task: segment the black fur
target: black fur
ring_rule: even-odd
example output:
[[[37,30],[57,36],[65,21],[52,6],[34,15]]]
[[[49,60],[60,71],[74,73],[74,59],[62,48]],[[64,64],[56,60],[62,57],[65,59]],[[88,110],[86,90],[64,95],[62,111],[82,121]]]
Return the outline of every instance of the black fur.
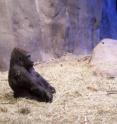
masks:
[[[51,86],[40,74],[35,71],[33,67],[33,63],[30,58],[31,57],[29,53],[26,51],[19,48],[14,48],[14,49],[11,54],[10,66],[9,70],[9,74],[8,79],[10,87],[11,87],[14,92],[14,97],[25,97],[35,99],[39,101],[46,102],[52,102],[53,97],[53,93],[55,93],[56,92],[54,87]]]

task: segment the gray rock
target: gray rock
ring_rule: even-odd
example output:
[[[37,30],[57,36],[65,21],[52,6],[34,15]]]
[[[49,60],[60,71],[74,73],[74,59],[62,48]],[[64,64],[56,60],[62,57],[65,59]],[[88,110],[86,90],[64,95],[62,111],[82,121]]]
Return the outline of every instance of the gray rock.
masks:
[[[90,63],[92,67],[95,74],[100,75],[106,77],[117,77],[117,40],[107,39],[105,39],[101,41],[94,49],[92,56],[91,63]]]

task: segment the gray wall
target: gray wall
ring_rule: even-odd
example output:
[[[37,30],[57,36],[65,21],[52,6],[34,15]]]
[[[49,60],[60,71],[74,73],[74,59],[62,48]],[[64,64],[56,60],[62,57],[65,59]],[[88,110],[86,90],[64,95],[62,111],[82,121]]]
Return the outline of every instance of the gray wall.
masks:
[[[0,63],[0,69],[7,69],[9,65],[10,53],[14,47],[20,47],[30,51],[32,55],[33,60],[37,60],[37,59],[45,61],[54,57],[58,57],[62,56],[66,52],[71,52],[78,55],[83,54],[87,54],[91,52],[93,48],[99,41],[101,36],[99,31],[101,31],[104,37],[103,26],[100,25],[103,24],[102,19],[102,10],[105,11],[104,4],[104,0],[0,0],[0,58],[1,56]]]

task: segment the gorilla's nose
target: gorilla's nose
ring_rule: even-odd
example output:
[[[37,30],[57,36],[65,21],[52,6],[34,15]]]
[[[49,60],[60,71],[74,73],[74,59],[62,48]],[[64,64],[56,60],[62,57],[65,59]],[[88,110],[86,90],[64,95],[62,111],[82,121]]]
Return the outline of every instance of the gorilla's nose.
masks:
[[[32,56],[29,54],[27,54],[27,57],[30,58]]]

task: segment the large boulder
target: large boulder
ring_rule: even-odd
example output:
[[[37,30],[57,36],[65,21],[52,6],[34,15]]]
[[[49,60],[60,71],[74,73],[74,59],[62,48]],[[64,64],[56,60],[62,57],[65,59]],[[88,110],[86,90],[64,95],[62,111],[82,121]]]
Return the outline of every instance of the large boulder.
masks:
[[[94,49],[91,60],[91,63],[90,63],[92,67],[95,74],[100,75],[106,77],[117,77],[117,40],[107,39],[105,39],[101,41]]]

